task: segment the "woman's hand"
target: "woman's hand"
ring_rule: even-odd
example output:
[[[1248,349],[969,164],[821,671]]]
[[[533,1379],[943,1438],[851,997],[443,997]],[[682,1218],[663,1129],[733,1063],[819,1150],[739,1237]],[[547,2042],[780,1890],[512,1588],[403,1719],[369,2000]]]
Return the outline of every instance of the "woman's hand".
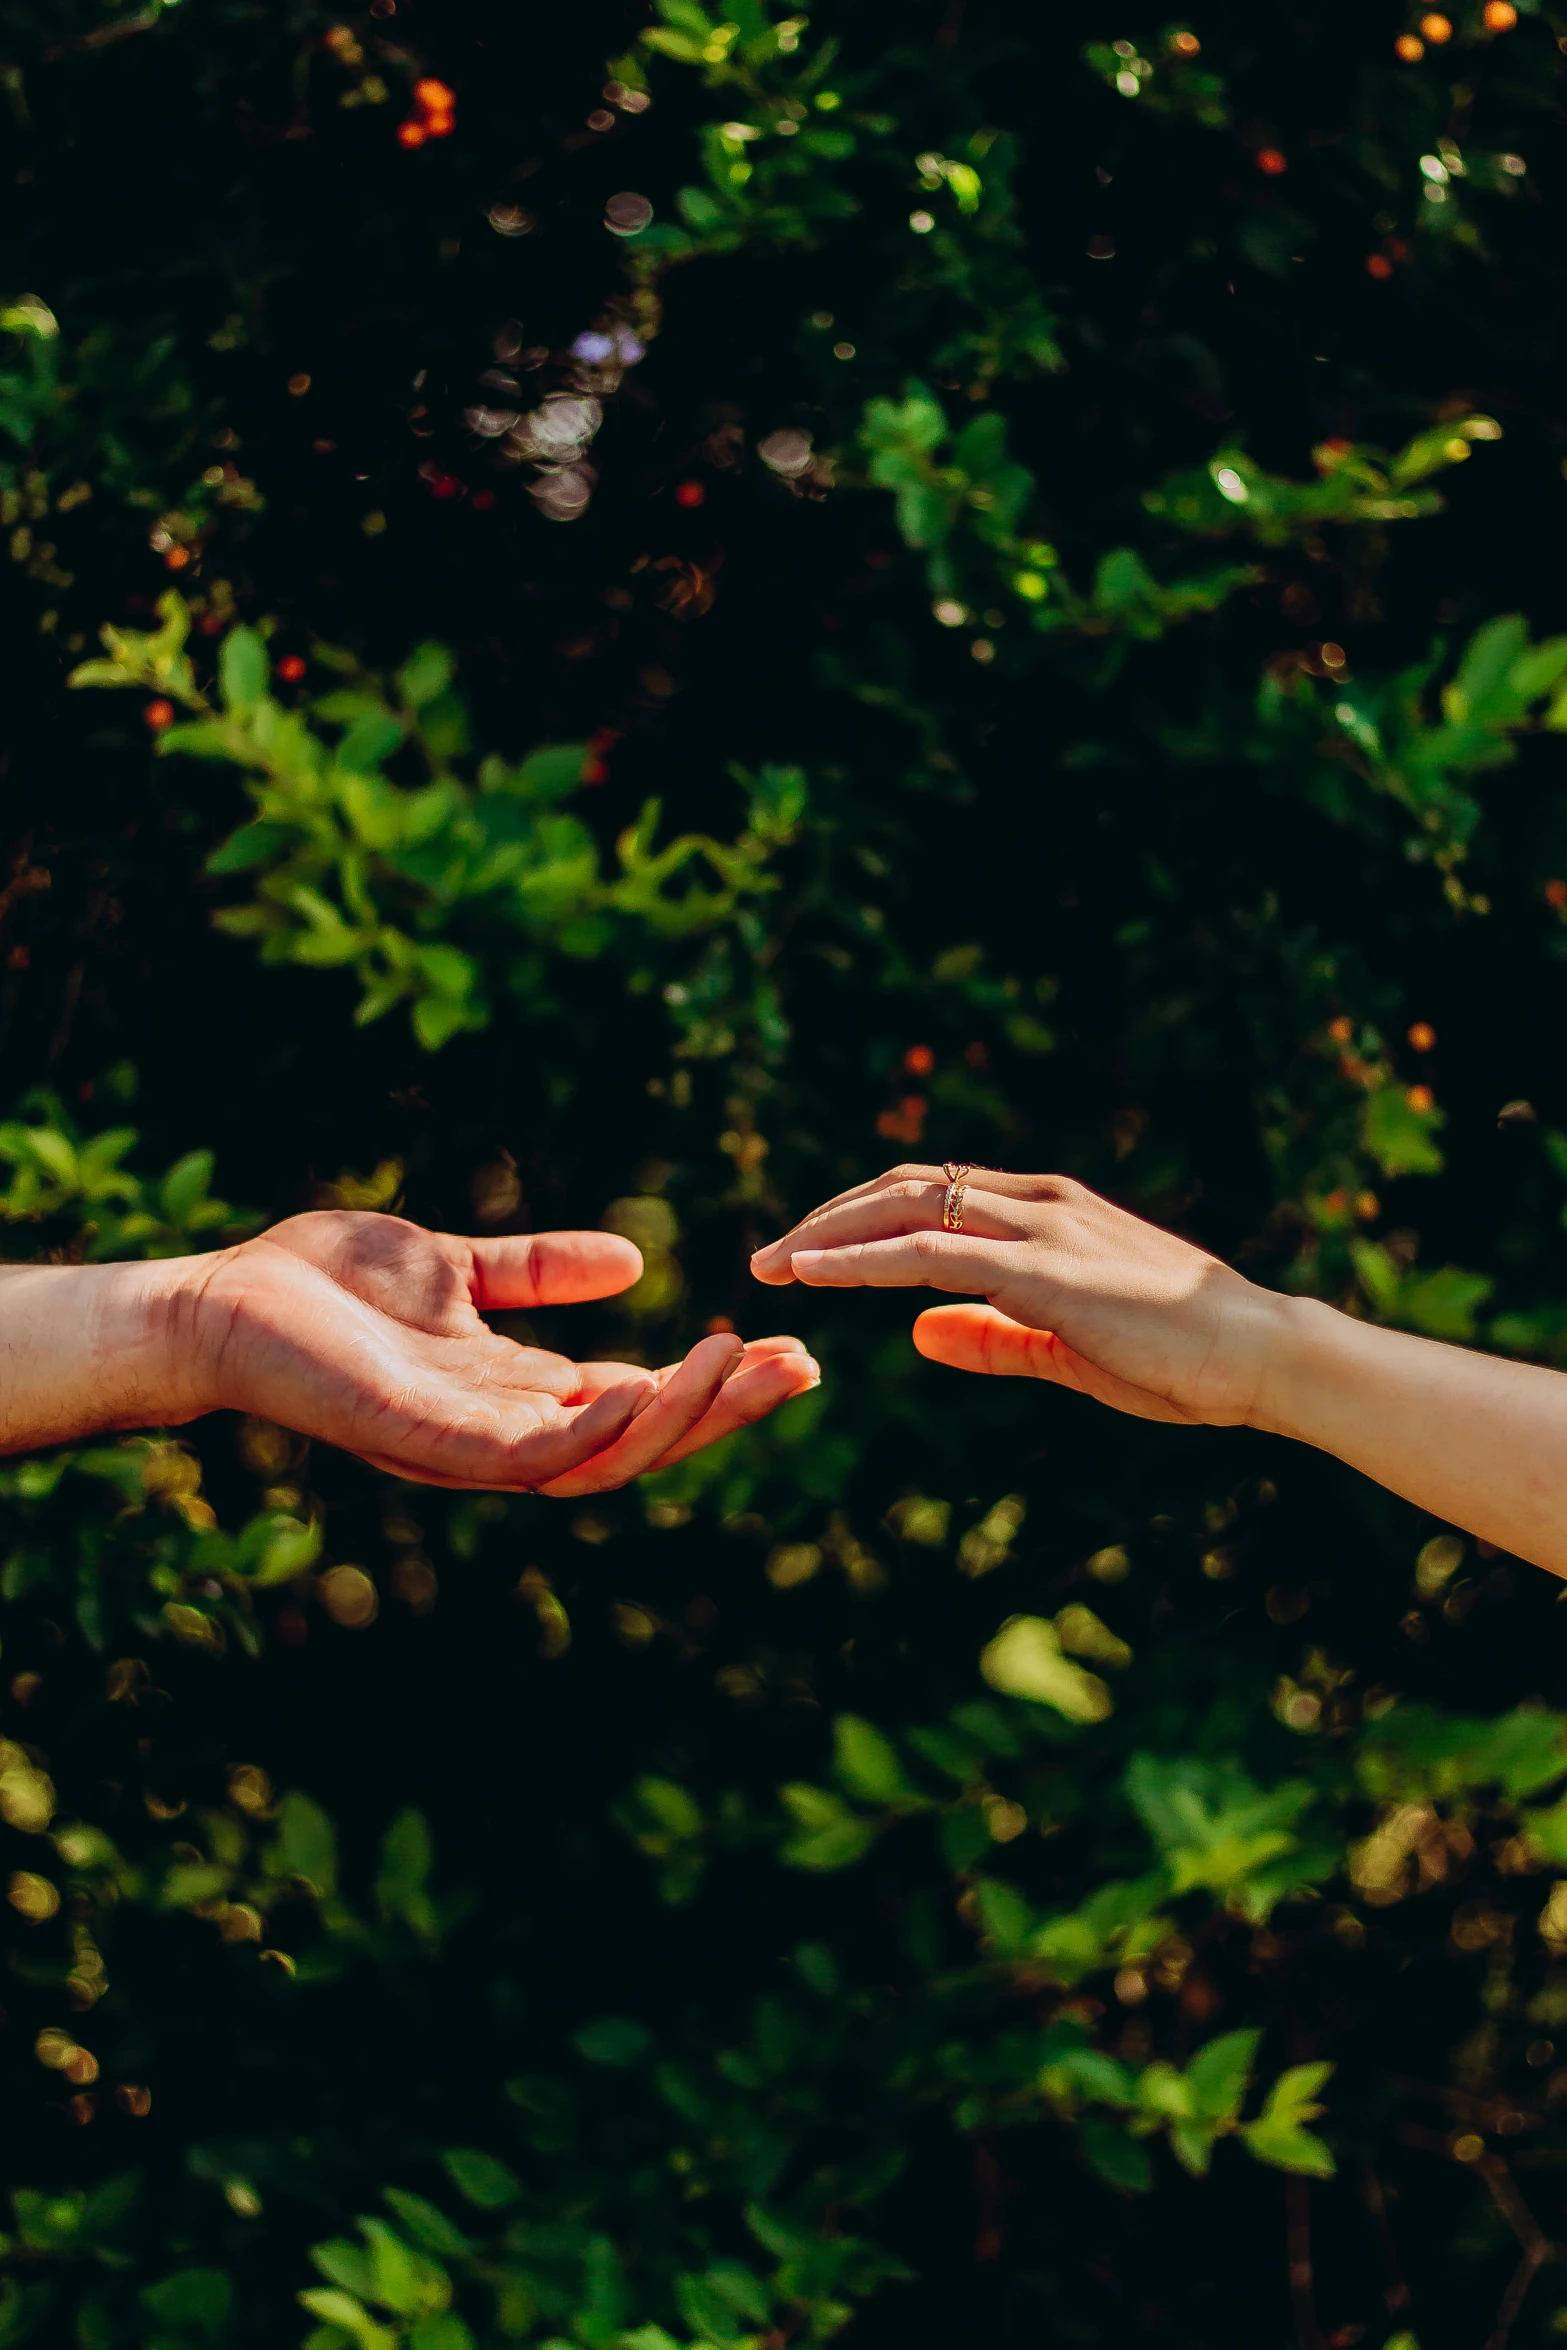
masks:
[[[960,1369],[1045,1378],[1139,1417],[1190,1423],[1263,1423],[1269,1407],[1269,1376],[1291,1303],[1257,1287],[1194,1246],[1117,1208],[1068,1178],[972,1169],[967,1178],[961,1234],[941,1229],[947,1179],[936,1167],[911,1164],[837,1197],[754,1256],[753,1270],[764,1282],[821,1286],[920,1286],[981,1296],[988,1301],[927,1309],[914,1323],[915,1345],[928,1357]]]
[[[641,1255],[629,1241],[593,1230],[474,1240],[436,1234],[380,1213],[329,1212],[299,1215],[232,1249],[153,1265],[9,1268],[0,1284],[0,1450],[13,1451],[113,1428],[179,1424],[217,1407],[251,1413],[339,1446],[396,1475],[438,1485],[575,1495],[608,1489],[714,1442],[816,1384],[819,1371],[796,1339],[704,1338],[681,1363],[656,1372],[611,1360],[580,1364],[491,1331],[483,1313],[578,1302],[624,1291],[641,1273]]]
[[[919,1315],[913,1335],[925,1355],[963,1369],[1037,1376],[1078,1390],[1127,1413],[1170,1422],[1243,1423],[1291,1436],[1329,1452],[1436,1516],[1567,1579],[1567,1376],[1373,1325],[1310,1298],[1287,1298],[1259,1289],[1200,1250],[1120,1210],[1068,1179],[969,1170],[961,1234],[941,1229],[947,1181],[933,1166],[904,1166],[821,1207],[752,1260],[763,1281],[821,1286],[923,1286],[981,1296],[988,1302],[938,1307]]]

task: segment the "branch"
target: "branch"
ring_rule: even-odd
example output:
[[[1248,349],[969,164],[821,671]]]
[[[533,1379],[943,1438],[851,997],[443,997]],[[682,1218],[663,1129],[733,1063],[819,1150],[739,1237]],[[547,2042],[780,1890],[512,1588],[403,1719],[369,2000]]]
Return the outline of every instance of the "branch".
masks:
[[[1294,2320],[1297,2350],[1323,2350],[1323,2340],[1315,2309],[1310,2232],[1310,2182],[1305,2177],[1291,2173],[1284,2180],[1286,2223],[1287,2275]]]
[[[1384,2301],[1390,2317],[1397,2319],[1410,2309],[1412,2298],[1409,2286],[1403,2277],[1384,2192],[1379,2176],[1368,2162],[1362,2175],[1363,2198],[1372,2219],[1382,2253],[1386,2275]]]
[[[159,22],[163,12],[161,0],[137,15],[101,25],[89,32],[46,48],[40,53],[44,62],[53,62],[72,54],[98,49],[151,29]]]

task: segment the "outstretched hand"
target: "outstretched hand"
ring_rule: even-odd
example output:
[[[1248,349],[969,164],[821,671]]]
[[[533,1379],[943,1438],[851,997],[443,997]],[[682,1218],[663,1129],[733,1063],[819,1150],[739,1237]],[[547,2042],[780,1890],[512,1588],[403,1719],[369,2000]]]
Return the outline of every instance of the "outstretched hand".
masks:
[[[1131,1215],[1067,1178],[975,1168],[968,1175],[962,1232],[942,1229],[946,1176],[934,1166],[905,1165],[829,1201],[755,1256],[752,1269],[764,1283],[798,1281],[814,1286],[924,1286],[986,1300],[928,1309],[914,1322],[914,1344],[929,1358],[966,1370],[1038,1377],[1078,1390],[1128,1414],[1167,1421],[1229,1423],[1255,1420],[1262,1411],[1281,1302],[1201,1250]]]
[[[188,1326],[176,1351],[191,1385],[181,1417],[220,1407],[252,1413],[329,1442],[401,1477],[449,1487],[539,1491],[562,1497],[606,1490],[713,1443],[817,1384],[818,1369],[797,1339],[709,1335],[679,1363],[656,1372],[613,1360],[584,1363],[506,1338],[485,1324],[484,1313],[601,1299],[629,1288],[641,1271],[641,1255],[627,1239],[589,1230],[478,1240],[435,1234],[393,1216],[343,1211],[302,1214],[210,1259],[190,1260],[191,1280],[174,1302]]]

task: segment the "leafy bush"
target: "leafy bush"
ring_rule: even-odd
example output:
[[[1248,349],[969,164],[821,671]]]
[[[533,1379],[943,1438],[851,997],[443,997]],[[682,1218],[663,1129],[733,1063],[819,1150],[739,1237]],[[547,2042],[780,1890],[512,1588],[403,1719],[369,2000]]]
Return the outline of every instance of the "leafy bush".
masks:
[[[532,1320],[550,1344],[655,1361],[712,1326],[769,1327],[748,1252],[811,1200],[906,1156],[1061,1167],[1289,1287],[1420,1333],[1567,1363],[1567,794],[1555,121],[1563,28],[1510,0],[1447,15],[1211,8],[1162,29],[1013,5],[538,11],[9,0],[5,78],[17,144],[0,323],[0,476],[9,667],[0,1208],[9,1257],[74,1261],[208,1249],[313,1202],[492,1232],[599,1221],[638,1240],[648,1269],[624,1301]],[[743,1437],[583,1508],[406,1487],[255,1421],[150,1432],[0,1467],[8,2218],[0,2339],[99,2350],[685,2350],[823,2343],[1529,2344],[1565,2330],[1553,2184],[1567,2132],[1567,1657],[1549,1580],[1279,1441],[1117,1422],[1068,1396],[951,1377],[913,1356],[903,1299],[791,1299],[825,1386]]]

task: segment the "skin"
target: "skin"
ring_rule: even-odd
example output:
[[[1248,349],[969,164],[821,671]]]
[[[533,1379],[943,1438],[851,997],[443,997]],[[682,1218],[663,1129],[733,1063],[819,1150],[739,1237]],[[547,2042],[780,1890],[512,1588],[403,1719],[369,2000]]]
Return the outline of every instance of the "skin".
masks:
[[[753,1258],[760,1280],[822,1287],[924,1287],[985,1301],[933,1306],[915,1320],[914,1343],[930,1359],[969,1372],[1042,1378],[1134,1416],[1184,1424],[1244,1425],[1290,1436],[1330,1452],[1431,1513],[1567,1578],[1567,1376],[1365,1324],[1318,1302],[1266,1292],[1197,1247],[1126,1212],[1067,1178],[974,1168],[967,1183],[962,1233],[942,1230],[946,1177],[932,1165],[904,1165],[825,1204]]]
[[[608,1360],[584,1363],[512,1341],[487,1327],[485,1313],[602,1299],[628,1289],[643,1269],[638,1249],[615,1235],[582,1230],[482,1240],[434,1234],[396,1217],[343,1211],[299,1215],[232,1249],[151,1264],[0,1267],[0,1452],[16,1452],[114,1429],[180,1425],[220,1407],[256,1415],[333,1444],[405,1479],[462,1489],[533,1490],[564,1498],[609,1489],[714,1442],[818,1383],[819,1370],[796,1338],[705,1337],[680,1363],[655,1371]]]

